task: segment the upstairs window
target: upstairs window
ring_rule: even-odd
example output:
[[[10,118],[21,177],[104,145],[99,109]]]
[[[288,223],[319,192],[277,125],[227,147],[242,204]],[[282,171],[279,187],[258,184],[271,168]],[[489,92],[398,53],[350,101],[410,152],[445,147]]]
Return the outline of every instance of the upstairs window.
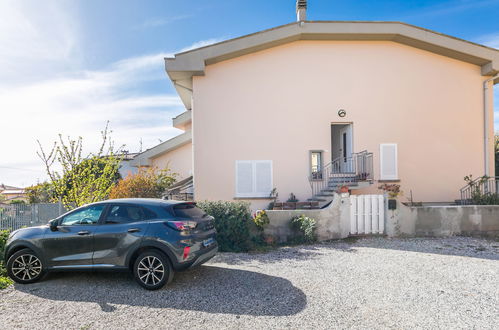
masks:
[[[243,160],[239,161],[236,161],[236,197],[269,197],[273,186],[272,179],[272,161],[268,160]]]

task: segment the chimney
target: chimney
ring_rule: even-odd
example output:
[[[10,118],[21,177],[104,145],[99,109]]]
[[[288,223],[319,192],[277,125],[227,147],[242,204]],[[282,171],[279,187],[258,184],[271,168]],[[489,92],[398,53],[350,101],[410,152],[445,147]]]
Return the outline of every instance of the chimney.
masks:
[[[306,19],[307,0],[297,0],[296,3],[296,8],[297,20],[298,22],[307,20]]]

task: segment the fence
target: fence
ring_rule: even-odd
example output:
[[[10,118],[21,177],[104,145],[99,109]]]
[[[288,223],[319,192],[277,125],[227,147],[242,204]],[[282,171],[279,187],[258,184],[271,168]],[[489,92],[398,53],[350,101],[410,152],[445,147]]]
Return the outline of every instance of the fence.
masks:
[[[53,219],[66,212],[65,208],[62,204],[43,203],[39,204],[0,204],[0,230],[15,230],[24,227],[31,227],[46,224],[49,220]]]

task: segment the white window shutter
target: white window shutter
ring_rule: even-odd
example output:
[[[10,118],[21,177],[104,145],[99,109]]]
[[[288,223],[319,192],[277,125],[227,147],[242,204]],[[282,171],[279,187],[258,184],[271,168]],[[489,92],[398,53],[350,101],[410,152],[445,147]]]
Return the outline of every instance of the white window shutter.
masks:
[[[236,161],[236,197],[268,197],[272,189],[272,161],[258,160],[260,161]]]
[[[250,161],[236,161],[236,196],[248,196],[252,194],[254,190],[253,183],[253,163]]]
[[[271,161],[255,161],[255,192],[257,196],[265,197],[269,196],[272,189],[272,166]]]
[[[397,144],[391,143],[385,144],[380,144],[380,180],[398,180],[398,169],[397,148]]]

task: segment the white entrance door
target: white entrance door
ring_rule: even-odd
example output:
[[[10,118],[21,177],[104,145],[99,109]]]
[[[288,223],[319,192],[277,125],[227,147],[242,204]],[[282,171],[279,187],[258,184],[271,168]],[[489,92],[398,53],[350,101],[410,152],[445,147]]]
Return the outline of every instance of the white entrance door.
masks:
[[[352,151],[352,124],[348,124],[341,128],[340,129],[340,142],[342,162],[341,163],[341,173],[348,173],[353,172],[353,166],[351,157]]]

